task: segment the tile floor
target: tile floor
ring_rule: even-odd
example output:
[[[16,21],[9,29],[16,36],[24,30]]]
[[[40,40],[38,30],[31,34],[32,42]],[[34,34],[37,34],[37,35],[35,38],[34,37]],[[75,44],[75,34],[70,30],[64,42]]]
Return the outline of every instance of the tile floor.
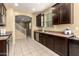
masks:
[[[32,38],[28,38],[26,39],[16,39],[16,41],[15,45],[11,47],[10,51],[9,56],[60,56],[46,47],[39,43],[34,40],[30,39]]]

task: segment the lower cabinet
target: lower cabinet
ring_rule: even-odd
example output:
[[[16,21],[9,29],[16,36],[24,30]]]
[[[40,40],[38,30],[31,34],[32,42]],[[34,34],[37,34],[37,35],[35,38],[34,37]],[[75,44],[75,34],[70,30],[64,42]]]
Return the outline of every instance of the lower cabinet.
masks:
[[[36,40],[36,32],[34,32],[34,40]]]
[[[53,40],[51,35],[48,35],[41,33],[39,35],[39,42],[50,49],[53,50],[54,46],[53,43],[54,45],[54,40]]]
[[[0,56],[8,56],[9,54],[10,44],[12,46],[11,38],[6,39],[0,40]]]
[[[67,38],[57,36],[43,33],[39,33],[39,37],[37,38],[39,38],[39,42],[48,48],[52,50],[58,54],[62,56],[68,56],[69,55],[69,51],[68,47],[70,47],[68,45],[69,43]]]
[[[45,34],[41,33],[39,35],[39,42],[44,45],[46,46],[46,41]]]
[[[79,56],[79,41],[77,40],[71,40],[73,39],[69,40],[69,55],[72,56]]]
[[[52,50],[54,50],[54,40],[52,36],[50,35],[46,35],[46,47],[47,47]]]
[[[6,47],[6,42],[7,44],[6,40],[0,40],[0,56],[6,56],[7,55],[6,52],[7,52]]]
[[[55,44],[54,49],[54,51],[58,53],[58,54],[64,56],[62,55],[67,56],[68,54],[68,42],[66,41],[67,39],[66,38],[58,37],[57,36],[53,38],[55,38],[54,41],[55,39],[54,43],[55,41],[54,46]]]

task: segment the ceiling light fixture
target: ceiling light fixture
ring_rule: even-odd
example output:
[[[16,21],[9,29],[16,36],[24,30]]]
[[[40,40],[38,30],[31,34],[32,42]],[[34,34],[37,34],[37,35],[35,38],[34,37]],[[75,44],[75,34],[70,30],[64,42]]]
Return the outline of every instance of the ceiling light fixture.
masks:
[[[17,6],[20,4],[16,3],[13,5]]]
[[[57,8],[53,7],[52,10],[55,10]]]
[[[31,9],[34,11],[35,11],[35,8]]]

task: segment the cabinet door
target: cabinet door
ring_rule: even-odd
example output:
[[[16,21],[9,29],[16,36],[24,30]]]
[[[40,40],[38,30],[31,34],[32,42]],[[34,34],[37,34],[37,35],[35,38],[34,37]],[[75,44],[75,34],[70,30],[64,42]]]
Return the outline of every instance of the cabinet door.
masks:
[[[60,24],[67,24],[71,23],[71,15],[70,17],[71,13],[70,10],[71,12],[71,7],[69,3],[62,3],[60,9]]]
[[[54,13],[53,18],[53,23],[54,25],[63,24],[70,24],[71,22],[71,4],[69,3],[60,3],[58,4],[52,8],[56,8],[53,10],[53,15]]]
[[[59,14],[60,9],[60,5],[58,3],[54,8],[53,6],[54,10],[52,11],[53,13],[53,18],[52,16],[53,22],[51,22],[55,25],[58,25],[59,24],[60,16],[60,12]]]
[[[34,32],[34,40],[36,40],[36,32]]]
[[[5,4],[0,3],[0,26],[4,26],[6,21],[6,9],[4,5]]]
[[[75,40],[74,41],[73,39],[69,41],[69,55],[72,56],[79,56],[79,41]]]
[[[46,45],[46,43],[45,34],[41,33],[39,35],[39,42],[44,45]]]
[[[55,52],[56,52],[60,55],[64,55],[62,56],[67,55],[68,55],[67,47],[68,49],[67,45],[67,41],[65,41],[65,38],[59,37],[54,37],[55,41],[55,47],[54,48]]]
[[[41,25],[41,14],[40,14],[36,16],[36,26],[40,27]]]
[[[0,15],[0,26],[3,22],[2,17],[4,16]]]
[[[43,37],[42,33],[39,33],[39,41],[42,45],[43,43]]]
[[[2,13],[2,3],[0,3],[0,16]]]
[[[51,35],[47,35],[46,40],[46,45],[49,49],[53,50],[54,48],[54,40],[52,36]]]
[[[6,54],[6,40],[0,40],[0,56],[5,56]]]
[[[3,14],[6,15],[6,9],[4,5],[3,6]]]

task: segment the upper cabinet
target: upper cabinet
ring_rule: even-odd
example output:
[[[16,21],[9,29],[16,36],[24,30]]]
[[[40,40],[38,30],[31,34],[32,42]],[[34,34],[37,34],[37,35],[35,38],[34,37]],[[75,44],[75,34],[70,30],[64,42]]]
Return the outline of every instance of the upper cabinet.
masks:
[[[72,8],[71,10],[72,6],[71,8],[71,3],[57,3],[51,7],[47,9],[43,12],[44,14],[43,15],[41,14],[37,15],[36,18],[36,25],[39,27],[43,27],[41,26],[46,27],[52,27],[53,25],[66,24],[71,24],[72,23],[71,16],[71,12]]]
[[[52,25],[52,8],[47,9],[44,13],[44,25],[45,23],[44,27],[52,27],[53,23]]]
[[[71,22],[71,4],[69,3],[59,3],[55,4],[52,8],[53,9],[52,12],[53,16],[52,17],[53,21],[53,25],[64,24],[70,24]]]
[[[0,26],[4,26],[6,23],[5,24],[6,18],[6,9],[3,3],[0,3]]]
[[[36,17],[36,26],[39,27],[43,27],[44,25],[44,14],[38,14]]]

